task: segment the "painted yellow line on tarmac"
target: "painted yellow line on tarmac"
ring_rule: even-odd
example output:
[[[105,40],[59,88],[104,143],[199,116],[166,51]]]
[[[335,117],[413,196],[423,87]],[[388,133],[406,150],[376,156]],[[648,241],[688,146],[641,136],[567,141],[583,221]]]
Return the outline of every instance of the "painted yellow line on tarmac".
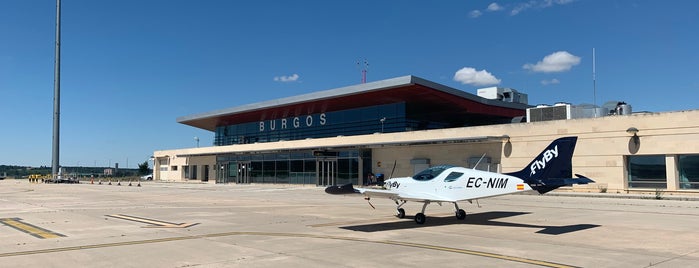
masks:
[[[226,232],[222,233],[217,233],[189,236],[183,236],[166,238],[109,243],[80,246],[14,252],[0,253],[0,258],[6,257],[49,253],[101,248],[166,242],[210,238],[234,236],[261,236],[284,237],[327,239],[371,243],[409,247],[449,252],[484,257],[535,265],[544,267],[567,268],[572,268],[576,266],[518,257],[485,252],[461,249],[416,243],[385,240],[371,240],[363,238],[336,236],[295,233],[252,232]]]
[[[65,237],[64,235],[57,233],[51,231],[28,223],[22,222],[20,218],[1,218],[0,223],[13,228],[20,231],[27,233],[35,237],[42,239]]]

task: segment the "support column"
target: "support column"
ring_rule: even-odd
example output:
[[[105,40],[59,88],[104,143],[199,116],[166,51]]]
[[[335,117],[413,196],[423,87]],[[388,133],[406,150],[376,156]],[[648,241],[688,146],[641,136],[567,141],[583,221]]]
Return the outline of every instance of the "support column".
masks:
[[[679,189],[679,174],[677,166],[677,155],[666,155],[665,159],[666,161],[666,170],[667,186],[667,190],[671,191],[675,191]]]

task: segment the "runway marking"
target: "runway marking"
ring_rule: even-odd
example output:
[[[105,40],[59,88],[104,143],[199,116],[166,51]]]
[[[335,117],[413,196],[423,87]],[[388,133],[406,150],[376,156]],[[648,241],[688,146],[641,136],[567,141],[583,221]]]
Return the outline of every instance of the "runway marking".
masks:
[[[0,218],[0,223],[33,236],[42,239],[64,237],[66,236],[59,233],[56,233],[46,229],[24,222],[23,223],[21,218]]]
[[[234,236],[261,236],[284,237],[326,239],[392,245],[433,250],[491,258],[535,265],[544,267],[567,268],[572,268],[576,266],[512,256],[478,251],[439,246],[417,243],[386,240],[371,240],[362,238],[295,233],[250,232],[225,232],[223,233],[216,233],[199,235],[143,240],[98,244],[37,250],[0,253],[0,258],[7,257],[60,252],[113,247],[167,242],[188,240]]]
[[[144,223],[151,224],[150,226],[145,226],[145,228],[185,228],[193,226],[199,223],[194,223],[190,224],[186,223],[179,223],[179,224],[168,222],[151,219],[134,216],[125,215],[121,214],[114,214],[112,215],[104,215],[106,216],[126,220]]]

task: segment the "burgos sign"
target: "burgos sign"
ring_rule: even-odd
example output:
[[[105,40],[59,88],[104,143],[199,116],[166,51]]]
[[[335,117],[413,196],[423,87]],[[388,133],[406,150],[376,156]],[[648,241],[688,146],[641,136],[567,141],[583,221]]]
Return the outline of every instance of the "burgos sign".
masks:
[[[298,117],[277,119],[266,121],[260,121],[259,126],[260,132],[269,131],[281,130],[294,128],[295,129],[302,127],[311,127],[315,125],[320,126],[324,126],[327,122],[326,116],[325,112],[320,114],[312,115],[308,115],[304,117]]]

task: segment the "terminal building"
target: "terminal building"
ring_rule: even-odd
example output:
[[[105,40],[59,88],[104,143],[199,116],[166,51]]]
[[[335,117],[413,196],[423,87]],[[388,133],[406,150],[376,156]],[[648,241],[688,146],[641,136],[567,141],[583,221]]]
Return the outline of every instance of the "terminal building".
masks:
[[[573,160],[573,172],[592,178],[597,183],[567,188],[563,190],[605,192],[662,192],[699,194],[699,135],[698,110],[660,113],[631,113],[629,104],[621,103],[615,107],[582,107],[565,104],[534,107],[527,104],[527,95],[513,89],[496,87],[479,90],[476,95],[413,76],[401,77],[256,103],[176,118],[179,123],[211,131],[214,138],[213,146],[155,151],[154,179],[170,181],[200,181],[214,183],[263,183],[316,185],[369,184],[391,177],[410,176],[430,166],[447,164],[500,172],[510,172],[522,169],[553,139],[564,136],[579,136]]]

